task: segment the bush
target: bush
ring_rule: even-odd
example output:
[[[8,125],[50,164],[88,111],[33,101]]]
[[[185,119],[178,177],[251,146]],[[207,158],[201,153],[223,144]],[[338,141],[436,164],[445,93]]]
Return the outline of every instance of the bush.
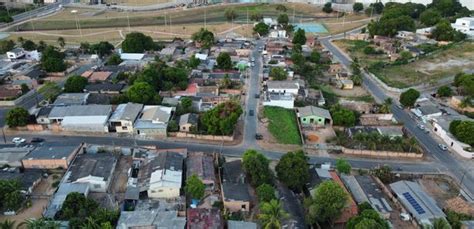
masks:
[[[256,191],[259,202],[268,202],[274,199],[276,199],[275,192],[275,188],[270,185],[265,183],[257,187]]]
[[[354,111],[344,108],[343,107],[339,105],[334,105],[336,106],[331,107],[330,112],[333,120],[333,124],[337,126],[343,126],[347,127],[354,126],[356,122],[356,115]]]
[[[28,124],[29,118],[29,114],[27,110],[22,107],[16,107],[8,111],[5,118],[6,120],[6,124],[10,127],[14,127],[25,126]]]

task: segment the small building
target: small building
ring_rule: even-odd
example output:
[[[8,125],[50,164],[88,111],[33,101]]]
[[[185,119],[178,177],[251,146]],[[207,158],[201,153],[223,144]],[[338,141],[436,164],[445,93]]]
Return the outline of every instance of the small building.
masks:
[[[114,72],[104,71],[87,71],[83,73],[82,76],[88,79],[88,82],[93,83],[106,81],[113,73]]]
[[[266,106],[271,106],[280,107],[288,109],[293,109],[294,107],[294,98],[292,94],[270,93],[265,93],[265,96],[263,101],[263,105]]]
[[[167,129],[168,123],[171,117],[171,116],[175,109],[174,107],[156,106],[151,105],[149,106],[144,106],[143,110],[134,125],[134,130],[136,134],[143,136],[161,136],[163,137],[167,135]]]
[[[342,73],[344,70],[343,66],[341,65],[343,64],[337,63],[333,63],[329,65],[329,67],[328,71],[331,75],[335,75],[339,73]]]
[[[288,80],[284,81],[267,81],[266,83],[267,91],[271,93],[276,93],[291,94],[295,96],[298,95],[298,92],[300,88],[299,82],[297,81],[293,81]]]
[[[126,85],[118,83],[119,84],[107,83],[100,83],[98,84],[90,84],[85,87],[84,92],[90,93],[101,94],[107,94],[114,95],[121,94]]]
[[[65,143],[44,143],[44,144],[36,148],[28,154],[21,160],[22,164],[25,169],[56,169],[60,168],[63,169],[67,169],[82,147],[82,144],[78,145],[71,144]]]
[[[120,58],[124,61],[141,61],[145,56],[145,54],[141,53],[120,53]]]
[[[8,59],[13,60],[21,58],[25,56],[25,51],[21,48],[15,48],[11,50],[6,53],[8,58]]]
[[[326,103],[326,101],[321,90],[318,90],[310,88],[308,91],[307,95],[304,99],[304,101],[312,105],[317,106],[324,106]]]
[[[147,228],[150,229],[154,228],[161,229],[181,229],[185,228],[186,222],[186,217],[178,217],[178,212],[173,210],[172,211],[150,210],[139,210],[135,211],[122,211],[119,219],[117,225],[117,229],[143,228],[143,229]]]
[[[188,208],[187,211],[187,219],[189,223],[187,223],[187,229],[203,229],[201,228],[223,229],[224,227],[224,220],[221,215],[220,210],[216,208],[207,209],[201,208]]]
[[[89,186],[88,184],[80,183],[61,183],[58,189],[48,204],[48,205],[44,211],[43,214],[44,217],[53,219],[58,211],[60,211],[62,207],[62,205],[66,199],[67,195],[74,192],[79,193],[87,197],[89,193]]]
[[[60,94],[56,99],[53,104],[53,106],[62,106],[81,105],[86,105],[87,103],[88,98],[90,94],[88,93],[62,93],[64,94]]]
[[[143,108],[143,104],[128,103],[126,104],[119,104],[113,113],[108,121],[109,123],[109,132],[128,133],[133,133],[133,126]]]
[[[436,106],[430,102],[431,103],[425,104],[425,103],[421,105],[418,107],[411,109],[412,112],[425,123],[431,120],[435,117],[438,117],[442,115],[442,111]]]
[[[426,225],[424,224],[433,225],[430,223],[439,218],[444,219],[446,216],[440,207],[437,205],[435,200],[424,191],[420,185],[414,182],[405,180],[400,181],[396,182],[389,185],[391,189],[397,198],[408,211],[409,214],[421,225]]]
[[[83,132],[108,132],[108,120],[112,112],[112,105],[75,105],[73,106],[61,106],[53,108],[48,116],[50,122],[59,124],[64,131]]]
[[[212,155],[201,152],[196,152],[188,154],[186,161],[187,173],[187,179],[193,175],[197,175],[202,181],[206,186],[206,190],[210,191],[214,190],[216,183],[216,177],[214,163],[214,159]]]
[[[30,153],[32,149],[31,148],[15,147],[12,146],[8,147],[9,146],[0,148],[0,168],[7,167],[22,167],[21,159],[25,156]]]
[[[159,198],[172,199],[180,197],[180,190],[182,186],[182,181],[184,156],[182,154],[175,152],[161,152],[156,155],[156,157],[148,159],[143,166],[141,166],[139,173],[139,177],[140,191],[146,191],[149,198]]]
[[[83,183],[88,184],[90,192],[98,192],[105,193],[108,189],[113,176],[117,159],[115,156],[110,153],[87,153],[85,154],[78,154],[74,162],[68,170],[65,175],[67,183]]]
[[[43,173],[41,170],[33,169],[25,170],[24,172],[20,172],[20,168],[6,168],[1,170],[0,171],[0,180],[17,180],[19,181],[21,185],[20,189],[23,193],[27,194],[31,194],[37,185],[41,182]]]
[[[451,24],[452,28],[458,31],[467,35],[467,37],[472,38],[474,38],[474,17],[461,17],[463,18],[458,18],[455,23]]]
[[[298,118],[299,118],[302,125],[314,125],[319,126],[332,125],[332,119],[331,115],[329,111],[325,109],[313,106],[304,106],[306,107],[301,107],[297,108],[297,112]]]
[[[191,132],[193,128],[197,129],[199,118],[198,114],[192,113],[188,113],[180,116],[179,121],[179,131],[184,132]]]
[[[246,176],[242,169],[242,160],[234,160],[223,164],[222,186],[221,190],[222,198],[226,211],[233,212],[245,211],[250,212],[250,195],[248,190],[249,188],[248,184],[246,180]]]
[[[339,89],[349,90],[353,89],[354,85],[353,81],[349,79],[340,79],[342,80],[338,80],[336,84],[337,84],[337,87],[341,88]]]

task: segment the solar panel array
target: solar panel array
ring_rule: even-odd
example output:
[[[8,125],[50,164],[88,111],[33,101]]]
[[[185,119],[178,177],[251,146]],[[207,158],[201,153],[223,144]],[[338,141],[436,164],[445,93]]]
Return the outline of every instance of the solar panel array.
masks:
[[[411,195],[409,192],[405,192],[401,194],[408,200],[408,201],[416,211],[419,215],[426,213],[425,211],[419,204]]]

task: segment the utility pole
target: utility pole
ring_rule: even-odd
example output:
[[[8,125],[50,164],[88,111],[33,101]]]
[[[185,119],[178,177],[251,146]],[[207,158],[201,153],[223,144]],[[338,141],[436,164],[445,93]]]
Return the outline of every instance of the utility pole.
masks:
[[[128,26],[129,34],[131,32],[130,23],[128,10],[127,12],[127,18]]]
[[[207,7],[205,7],[204,22],[204,28],[207,29]]]

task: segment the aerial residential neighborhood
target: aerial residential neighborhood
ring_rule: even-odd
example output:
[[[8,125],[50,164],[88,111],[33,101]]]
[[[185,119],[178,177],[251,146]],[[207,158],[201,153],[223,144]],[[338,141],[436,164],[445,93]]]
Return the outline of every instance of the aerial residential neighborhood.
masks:
[[[112,228],[125,229],[197,229],[318,228],[379,229],[404,228],[461,229],[474,228],[474,8],[472,0],[400,0],[394,1],[358,0],[276,1],[106,0],[92,1],[48,0],[40,1],[0,0],[0,195],[0,229]]]

